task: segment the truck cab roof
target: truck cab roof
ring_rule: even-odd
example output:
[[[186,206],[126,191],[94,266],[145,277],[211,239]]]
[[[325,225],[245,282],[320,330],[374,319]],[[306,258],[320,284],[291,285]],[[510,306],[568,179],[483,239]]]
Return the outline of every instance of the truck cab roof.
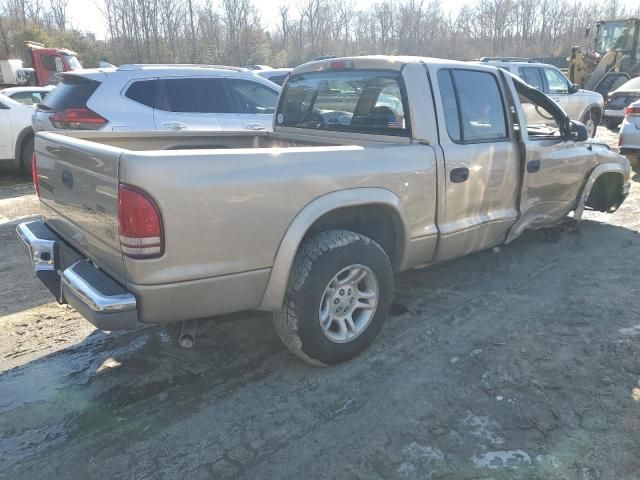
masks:
[[[370,69],[393,70],[400,71],[405,65],[412,64],[434,64],[458,66],[461,68],[469,68],[469,62],[436,58],[434,57],[410,56],[369,55],[371,56],[343,57],[326,59],[306,63],[295,68],[291,73],[292,75],[303,73],[336,69]],[[492,65],[483,64],[492,69]]]

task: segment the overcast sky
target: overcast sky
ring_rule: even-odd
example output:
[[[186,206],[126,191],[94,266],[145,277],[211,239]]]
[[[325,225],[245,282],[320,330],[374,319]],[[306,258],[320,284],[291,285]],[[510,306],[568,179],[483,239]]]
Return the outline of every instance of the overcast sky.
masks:
[[[99,39],[103,39],[106,33],[105,24],[103,17],[99,9],[104,5],[102,0],[70,0],[68,8],[72,26],[81,30],[86,31],[94,32]],[[298,2],[294,0],[254,0],[254,4],[260,10],[263,23],[269,29],[273,28],[276,24],[278,17],[278,7],[285,2],[295,9]],[[476,3],[476,0],[442,0],[443,8],[448,9],[453,12],[457,12],[462,5],[466,3],[471,4]],[[362,9],[374,2],[365,0],[352,0],[357,9]],[[639,0],[621,0],[621,5],[625,5],[628,8],[636,7]],[[214,5],[222,2],[214,0]]]

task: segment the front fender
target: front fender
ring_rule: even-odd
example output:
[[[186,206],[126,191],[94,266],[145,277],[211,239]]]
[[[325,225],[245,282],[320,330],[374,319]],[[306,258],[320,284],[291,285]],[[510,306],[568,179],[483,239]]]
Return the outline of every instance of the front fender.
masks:
[[[584,211],[585,206],[593,187],[600,176],[606,173],[619,173],[622,177],[624,183],[623,187],[628,193],[629,185],[628,177],[630,165],[627,159],[626,162],[626,166],[618,163],[603,163],[598,165],[591,173],[587,179],[580,195],[578,199],[574,213],[574,217],[576,220],[580,220]]]
[[[580,113],[579,117],[575,120],[582,121],[587,112],[593,108],[598,110],[600,112],[600,116],[599,119],[602,120],[604,115],[603,109],[601,104],[597,103],[592,103],[588,105],[580,112]]]
[[[407,227],[408,223],[404,206],[398,197],[390,191],[382,188],[356,188],[329,193],[314,200],[308,204],[298,213],[289,226],[279,246],[273,265],[268,283],[259,309],[275,311],[281,309],[286,291],[290,272],[299,246],[306,234],[315,222],[324,215],[334,210],[344,208],[371,205],[382,205],[390,208],[395,212],[404,231],[398,246],[398,257],[401,258],[400,264],[404,265],[407,249],[406,247],[410,237]]]

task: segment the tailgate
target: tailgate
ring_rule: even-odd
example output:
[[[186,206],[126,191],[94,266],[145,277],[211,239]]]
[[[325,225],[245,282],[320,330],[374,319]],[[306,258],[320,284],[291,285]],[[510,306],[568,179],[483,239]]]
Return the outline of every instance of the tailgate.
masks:
[[[118,204],[118,168],[120,155],[124,150],[115,147],[48,132],[36,135],[35,146],[38,178],[43,216],[47,224],[66,241],[117,279],[124,283],[123,262],[119,244],[117,212]]]

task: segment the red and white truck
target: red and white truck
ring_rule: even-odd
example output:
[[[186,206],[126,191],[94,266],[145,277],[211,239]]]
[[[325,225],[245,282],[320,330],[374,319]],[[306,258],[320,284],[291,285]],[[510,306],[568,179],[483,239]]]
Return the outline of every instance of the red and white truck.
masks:
[[[47,48],[42,44],[34,42],[26,42],[26,47],[31,59],[31,63],[32,67],[24,67],[22,59],[14,59],[0,60],[0,86],[3,87],[22,85],[31,85],[44,86],[49,84],[56,83],[56,74],[68,71],[81,69],[83,68],[77,57],[77,53],[70,50],[57,48]]]

